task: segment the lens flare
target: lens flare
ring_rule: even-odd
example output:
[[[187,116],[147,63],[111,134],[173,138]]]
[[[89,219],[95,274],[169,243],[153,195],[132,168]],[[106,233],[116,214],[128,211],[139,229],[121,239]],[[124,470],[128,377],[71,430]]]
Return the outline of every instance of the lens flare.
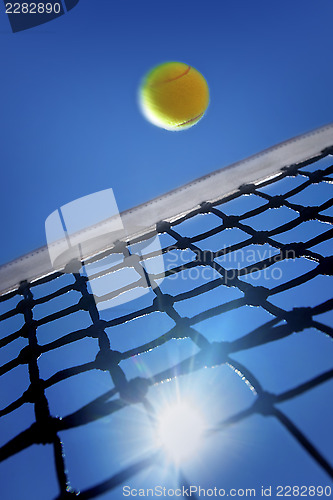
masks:
[[[203,439],[203,435],[206,427],[204,419],[199,410],[187,402],[179,402],[172,405],[168,406],[162,410],[158,417],[157,424],[157,445],[162,448],[169,459],[176,464],[188,459],[200,451],[200,447]]]

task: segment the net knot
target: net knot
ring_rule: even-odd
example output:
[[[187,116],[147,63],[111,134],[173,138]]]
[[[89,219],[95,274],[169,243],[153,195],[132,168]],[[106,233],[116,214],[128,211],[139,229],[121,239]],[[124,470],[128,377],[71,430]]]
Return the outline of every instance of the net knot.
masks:
[[[239,274],[239,270],[237,269],[224,269],[223,274],[223,284],[229,287],[236,287],[239,285],[238,278]]]
[[[267,231],[258,231],[252,236],[251,240],[251,244],[254,244],[263,245],[266,243],[269,236],[269,232]]]
[[[298,308],[294,308],[286,313],[284,317],[291,329],[295,332],[299,332],[303,330],[312,326],[312,311],[311,307],[300,307]]]
[[[121,398],[128,403],[138,403],[143,401],[147,394],[150,384],[147,379],[140,377],[131,380],[125,384],[124,384],[119,393]]]
[[[319,169],[318,171],[312,172],[308,174],[309,180],[314,184],[321,182],[325,174],[325,172],[324,171]]]
[[[80,298],[77,305],[79,309],[85,311],[89,311],[92,304],[92,303],[96,304],[95,303],[93,296],[89,294],[90,295],[86,295]]]
[[[114,245],[110,253],[123,254],[125,254],[127,250],[127,246],[125,242],[120,240],[118,240],[114,242]]]
[[[140,255],[136,254],[131,254],[127,257],[126,258],[126,266],[135,268],[138,266],[142,267],[141,266],[141,261],[142,257]]]
[[[103,320],[98,320],[98,321],[91,325],[86,329],[86,336],[88,337],[95,338],[99,338],[101,334],[105,333],[105,329],[107,326],[107,321]]]
[[[64,269],[64,272],[70,274],[79,274],[82,267],[82,264],[80,260],[78,259],[73,259],[67,263]]]
[[[276,395],[273,394],[268,392],[263,392],[258,395],[258,396],[253,406],[254,410],[262,415],[267,416],[271,415],[274,411],[274,404],[276,401]]]
[[[29,386],[29,388],[23,393],[23,397],[25,402],[34,403],[41,399],[44,395],[45,382],[43,379],[39,379],[39,380]]]
[[[169,294],[163,294],[163,295],[155,297],[153,301],[153,306],[154,310],[162,312],[166,312],[173,306],[174,302],[174,297]]]
[[[325,275],[332,276],[333,274],[333,256],[328,256],[330,257],[324,257],[320,262],[318,266],[318,271],[320,274]]]
[[[223,215],[223,224],[224,228],[232,228],[236,227],[239,221],[239,217],[234,215]]]
[[[215,253],[209,250],[204,250],[202,251],[197,252],[196,259],[196,261],[204,265],[212,265],[217,263],[214,261],[215,257]]]
[[[297,258],[303,257],[305,254],[306,247],[304,243],[302,242],[296,242],[294,243],[286,244],[281,247],[280,251],[281,259],[290,259],[294,260]]]
[[[17,313],[22,314],[23,314],[28,311],[31,311],[34,306],[35,303],[33,298],[32,297],[28,297],[23,299],[17,304],[15,309]]]
[[[31,361],[39,358],[39,357],[42,353],[42,351],[41,346],[37,345],[33,347],[29,345],[26,345],[20,352],[17,359],[19,364],[27,364]]]
[[[30,284],[25,280],[21,282],[18,288],[18,292],[20,295],[24,295],[26,292],[30,291]]]
[[[262,286],[251,286],[250,288],[246,290],[245,294],[245,298],[247,305],[253,306],[255,307],[262,306],[265,301],[266,301],[268,296],[269,296],[270,290]]]
[[[268,207],[271,208],[279,208],[283,206],[285,201],[283,196],[281,195],[277,195],[271,197],[268,203]]]
[[[319,207],[313,206],[305,206],[307,207],[302,207],[299,211],[300,217],[302,221],[307,221],[316,219],[319,211]]]
[[[210,212],[212,208],[212,204],[208,202],[204,202],[200,204],[200,208],[199,213],[208,213]]]
[[[205,354],[205,358],[209,361],[209,366],[219,365],[227,363],[229,351],[230,351],[230,343],[225,341],[221,341],[219,342],[213,341],[209,346],[202,350]]]
[[[32,320],[30,321],[25,323],[19,331],[19,335],[24,338],[29,338],[32,332],[33,334],[36,332],[37,326],[37,322],[36,320]]]
[[[95,361],[96,368],[102,371],[108,371],[117,366],[122,359],[122,353],[118,351],[112,350],[102,350],[104,351],[99,351],[96,356]]]
[[[240,194],[247,195],[252,194],[255,192],[256,186],[252,183],[248,183],[250,184],[244,184],[239,187],[239,190]]]
[[[31,430],[33,431],[35,443],[38,444],[51,444],[55,441],[57,431],[58,423],[58,419],[50,416],[42,420],[41,422],[35,423],[31,426]]]
[[[293,165],[286,166],[281,169],[285,174],[291,177],[295,177],[298,175],[299,171],[299,166],[295,164],[291,164]]]
[[[190,319],[187,317],[183,317],[178,320],[177,321],[177,325],[173,328],[172,333],[172,337],[170,338],[177,339],[182,339],[190,337],[191,335],[190,330],[189,332],[190,326]]]
[[[169,231],[171,227],[171,226],[170,222],[164,221],[159,221],[156,225],[156,229],[158,233],[165,233]]]
[[[83,290],[85,290],[85,285],[89,278],[87,276],[81,275],[77,275],[76,278],[75,282],[72,285],[72,289],[76,291],[78,291],[82,293]]]
[[[177,242],[177,247],[182,250],[189,249],[191,244],[191,239],[187,237],[181,237]]]
[[[325,148],[322,150],[322,154],[326,156],[327,155],[333,155],[333,146],[328,146],[330,147]]]

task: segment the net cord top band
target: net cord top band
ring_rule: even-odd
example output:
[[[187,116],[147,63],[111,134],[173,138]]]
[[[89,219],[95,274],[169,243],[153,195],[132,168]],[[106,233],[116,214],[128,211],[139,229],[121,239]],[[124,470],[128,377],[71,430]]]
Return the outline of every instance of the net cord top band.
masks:
[[[250,157],[206,175],[150,201],[120,213],[125,228],[132,228],[132,232],[127,233],[127,239],[142,235],[154,228],[159,221],[170,221],[195,209],[204,201],[212,203],[236,191],[241,184],[254,183],[277,176],[283,167],[300,163],[317,156],[326,149],[333,146],[333,123],[281,143]],[[0,267],[0,296],[18,288],[21,282],[25,280],[31,282],[61,269],[54,268],[50,260],[48,247],[44,246]],[[105,221],[99,224],[88,228],[84,230],[85,236],[91,242],[81,259],[85,259],[111,248],[115,242],[111,233],[105,234]],[[119,233],[115,239],[119,240]],[[89,233],[93,236],[89,239]]]

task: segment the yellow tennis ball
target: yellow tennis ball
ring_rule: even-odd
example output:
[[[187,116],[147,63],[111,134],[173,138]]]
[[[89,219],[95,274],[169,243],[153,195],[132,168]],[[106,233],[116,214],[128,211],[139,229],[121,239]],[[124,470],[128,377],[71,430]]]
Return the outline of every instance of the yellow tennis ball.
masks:
[[[209,103],[209,91],[207,83],[204,77],[194,68],[184,63],[178,62],[166,62],[155,67],[146,75],[140,89],[140,103],[143,114],[150,122],[157,126],[168,130],[177,131],[186,129],[197,123],[203,116]]]

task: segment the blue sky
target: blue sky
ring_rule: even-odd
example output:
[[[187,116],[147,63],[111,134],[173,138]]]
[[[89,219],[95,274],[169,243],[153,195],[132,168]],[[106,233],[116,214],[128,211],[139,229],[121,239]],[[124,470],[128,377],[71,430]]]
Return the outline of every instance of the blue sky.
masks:
[[[198,177],[290,138],[331,122],[333,106],[332,27],[333,4],[330,0],[289,2],[201,0],[137,1],[81,0],[71,12],[40,27],[13,34],[6,15],[0,10],[1,74],[1,205],[3,237],[0,254],[0,265],[46,243],[44,223],[50,214],[70,201],[112,187],[120,210],[135,206]],[[317,484],[327,484],[328,478],[294,442],[292,437],[274,421],[260,417],[250,418],[240,426],[216,438],[216,456],[207,445],[200,460],[184,469],[207,487],[212,487],[222,473],[225,488],[277,483],[302,485],[310,477]],[[138,88],[145,73],[156,64],[171,60],[179,60],[194,66],[206,77],[210,90],[210,105],[204,118],[190,130],[174,133],[154,127],[141,116],[137,101]],[[107,420],[84,431],[85,447],[80,429],[64,435],[68,467],[74,487],[87,488],[107,477],[142,451],[142,439],[133,447],[134,431],[126,422],[133,422],[133,415],[115,416],[111,427]],[[303,344],[298,335],[274,345],[267,345],[255,352],[236,354],[235,359],[249,366],[269,390],[279,393],[330,367],[331,343],[309,330]],[[222,365],[215,371],[200,375],[202,384],[196,396],[213,409],[210,417],[218,421],[251,403],[251,392]],[[33,446],[4,465],[5,476],[9,477],[15,466],[21,471],[22,482],[14,485],[18,494],[37,500],[47,500],[43,488],[56,493],[56,481],[51,468],[37,478],[33,469],[52,462],[50,449]],[[328,458],[331,452],[327,433],[330,407],[325,389],[321,387],[312,397],[284,404],[290,417],[303,415],[302,430],[310,433]],[[51,412],[65,415],[111,387],[106,373],[94,373],[69,382],[68,398],[57,385],[48,390]],[[55,370],[92,360],[97,351],[92,339],[86,339],[79,351],[73,343],[57,351],[52,362],[46,353],[40,360],[41,376],[47,379]],[[124,324],[114,329],[113,340],[117,349],[127,350],[138,329],[153,337],[158,328],[162,333],[172,327],[165,315],[151,315],[149,324],[141,326],[141,319],[126,325],[130,341],[124,340]],[[226,329],[231,335],[267,321],[266,312],[248,307],[239,317],[237,309],[226,317]],[[8,439],[33,422],[33,410],[26,405],[5,420],[3,429]],[[328,278],[320,277],[318,291],[314,300],[310,283],[294,298],[287,296],[279,305],[286,308],[292,299],[302,306],[309,299],[321,302],[329,298]],[[28,382],[26,366],[20,366],[7,380],[4,393],[8,405],[14,386],[16,398],[26,389]],[[158,370],[162,363],[183,356],[187,345],[157,354],[151,366]],[[216,340],[216,323],[208,321],[196,327],[212,341]],[[61,331],[87,326],[87,319],[81,311]],[[195,307],[210,307],[225,299],[224,292],[216,292]],[[41,330],[49,342],[60,336],[57,324]],[[143,474],[132,481],[133,488],[151,484],[152,478]],[[184,301],[179,304],[179,313],[191,316],[198,311]],[[25,343],[20,338],[7,355],[14,358]],[[128,359],[124,364],[130,376],[137,376],[137,366]],[[11,498],[12,482],[5,483],[5,500]],[[120,498],[120,491],[102,496],[107,500]],[[134,418],[141,422],[142,415],[134,408]],[[157,471],[154,481],[167,480]],[[205,467],[213,456],[215,466]],[[128,437],[127,447],[118,437]],[[311,268],[307,260],[302,272]],[[320,417],[312,409],[321,407]],[[286,449],[292,464],[286,461]],[[85,392],[78,391],[85,382]]]

